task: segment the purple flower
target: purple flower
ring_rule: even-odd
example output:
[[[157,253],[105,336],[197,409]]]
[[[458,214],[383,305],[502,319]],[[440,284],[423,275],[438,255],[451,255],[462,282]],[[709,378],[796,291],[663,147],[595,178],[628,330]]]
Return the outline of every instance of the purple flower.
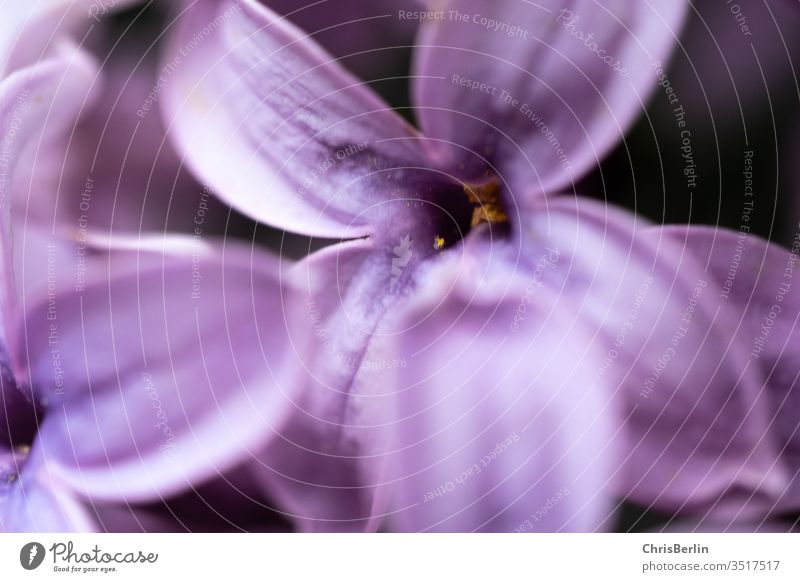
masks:
[[[41,223],[71,232],[77,227],[93,234],[178,231],[193,234],[198,225],[205,236],[223,231],[228,211],[184,169],[175,151],[165,139],[165,131],[157,105],[164,72],[159,70],[155,43],[161,31],[152,28],[152,22],[163,16],[164,4],[154,3],[134,17],[123,32],[112,27],[112,14],[133,6],[138,2],[101,2],[95,1],[36,3],[12,12],[10,21],[16,23],[6,38],[0,30],[0,46],[9,45],[3,70],[6,75],[60,52],[65,54],[80,43],[79,58],[93,60],[98,73],[87,77],[83,86],[65,74],[57,80],[64,90],[83,91],[83,99],[74,101],[75,111],[67,115],[51,113],[45,123],[35,158],[22,164],[25,174],[14,200],[15,211]],[[69,122],[69,131],[52,132],[51,125]]]
[[[230,204],[260,221],[295,232],[339,240],[298,265],[295,276],[304,284],[312,340],[305,350],[315,380],[303,389],[303,406],[281,439],[273,442],[254,471],[268,493],[308,529],[355,529],[383,524],[403,530],[587,530],[611,528],[617,498],[628,497],[650,507],[748,517],[796,505],[794,425],[786,400],[795,398],[797,289],[786,295],[765,339],[758,334],[781,279],[797,256],[746,234],[699,228],[654,228],[626,213],[584,198],[563,195],[620,139],[655,86],[685,12],[685,4],[621,5],[461,1],[407,17],[420,20],[412,81],[418,132],[303,32],[256,1],[192,2],[172,38],[165,62],[182,61],[165,88],[163,106],[186,162]],[[358,26],[336,23],[340,37],[358,33]]]
[[[656,228],[628,213],[575,195],[576,185],[622,137],[659,81],[687,7],[681,2],[651,5],[455,0],[443,5],[339,2],[306,7],[287,2],[200,0],[183,4],[158,64],[147,49],[104,41],[94,2],[61,2],[26,5],[0,26],[0,125],[17,137],[0,192],[5,225],[12,207],[17,244],[11,257],[10,229],[0,230],[3,240],[4,420],[0,433],[6,485],[0,491],[0,523],[4,529],[164,529],[188,527],[163,500],[175,500],[196,521],[207,499],[226,499],[223,515],[244,516],[239,496],[273,503],[303,530],[427,530],[548,531],[610,529],[621,498],[702,520],[750,523],[799,506],[796,405],[798,292],[792,284],[800,244],[784,250],[750,235],[744,217],[739,233],[687,227]],[[195,230],[200,185],[181,168],[182,160],[229,205],[264,223],[333,243],[298,264],[284,282],[276,260],[231,242],[121,236],[136,230]],[[381,65],[402,63],[414,29],[413,102],[418,131],[346,69],[356,70],[380,90],[397,79],[380,78]],[[90,239],[68,235],[83,223],[86,176],[93,180]],[[85,32],[99,64],[74,46]],[[52,312],[57,317],[58,371],[51,342]],[[56,291],[46,268],[55,243]],[[110,247],[96,250],[97,233]]]
[[[0,346],[0,530],[9,531],[122,530],[136,528],[131,517],[140,508],[191,492],[237,469],[279,432],[292,407],[301,367],[293,358],[288,329],[279,315],[284,304],[290,309],[294,299],[280,282],[278,261],[234,242],[216,244],[179,237],[116,237],[104,247],[96,237],[65,238],[16,210],[43,203],[26,186],[25,171],[33,155],[46,143],[55,143],[73,126],[99,69],[84,53],[66,46],[7,74],[0,82],[0,133],[2,140],[0,303],[2,330]]]
[[[13,9],[7,10],[0,27],[0,71],[4,76],[31,64],[42,58],[52,44],[63,42],[63,33],[67,31],[86,31],[100,16],[132,6],[141,0],[117,0],[106,2],[95,0],[60,0],[36,1],[16,4]]]

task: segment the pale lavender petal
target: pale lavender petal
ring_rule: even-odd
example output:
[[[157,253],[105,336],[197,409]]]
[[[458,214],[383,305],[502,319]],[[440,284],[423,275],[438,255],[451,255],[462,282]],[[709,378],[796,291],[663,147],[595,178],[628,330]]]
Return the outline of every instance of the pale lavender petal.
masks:
[[[620,494],[645,505],[668,510],[698,511],[716,502],[725,504],[728,511],[739,511],[734,502],[742,491],[769,498],[784,490],[787,475],[778,464],[778,449],[766,437],[770,417],[769,396],[762,388],[766,380],[762,370],[747,363],[749,347],[737,333],[738,314],[722,297],[716,273],[708,271],[702,256],[695,256],[691,245],[682,246],[626,213],[586,199],[562,198],[532,214],[524,235],[543,253],[544,244],[559,250],[561,257],[557,268],[544,270],[542,281],[574,306],[575,317],[585,324],[605,351],[603,362],[594,375],[613,380],[627,401],[629,454],[624,463]]]
[[[232,244],[215,250],[198,242],[183,249],[174,241],[165,241],[162,251],[116,252],[109,257],[107,282],[87,283],[85,289],[57,288],[55,296],[28,306],[25,327],[29,376],[46,417],[39,434],[49,458],[59,459],[59,477],[94,499],[137,501],[157,500],[203,482],[250,458],[281,429],[295,398],[301,368],[293,353],[284,316],[293,311],[293,293],[284,293],[275,259]],[[56,265],[56,286],[69,272],[69,265]],[[124,263],[138,266],[132,275]]]
[[[0,452],[0,532],[46,532],[50,533],[67,532],[85,532],[96,531],[97,527],[87,507],[71,493],[67,484],[59,480],[49,468],[49,461],[44,450],[37,446],[29,452]]]
[[[247,215],[274,226],[314,236],[360,237],[381,229],[409,211],[404,203],[388,204],[393,200],[417,197],[426,184],[417,177],[414,169],[426,165],[416,131],[300,30],[254,0],[240,2],[203,0],[187,4],[186,12],[172,37],[163,63],[175,63],[162,94],[164,112],[179,147],[196,174],[209,183],[224,200]]]
[[[156,68],[156,56],[149,45],[129,47],[136,40],[128,40],[129,35],[118,39],[111,55],[102,54],[104,72],[90,81],[96,88],[96,98],[86,106],[80,118],[75,120],[71,131],[42,145],[36,156],[22,170],[26,178],[18,187],[20,198],[31,199],[30,216],[38,222],[85,238],[90,234],[176,231],[193,233],[196,229],[205,234],[222,232],[229,214],[228,209],[192,177],[167,139],[162,119],[157,105],[164,71]],[[73,79],[68,75],[63,83],[85,83],[84,79]]]
[[[0,307],[3,313],[4,327],[11,325],[7,322],[16,312],[16,299],[13,268],[13,247],[11,231],[11,217],[14,212],[18,227],[24,227],[27,208],[31,201],[25,198],[20,171],[35,154],[35,145],[67,129],[76,118],[89,94],[91,83],[96,71],[95,65],[82,53],[67,49],[58,56],[12,74],[0,81],[0,134],[3,140],[3,150],[0,159],[0,245],[3,255],[0,264],[2,271],[0,290]],[[9,347],[13,355],[17,349],[13,345]],[[70,82],[63,82],[68,75]],[[4,337],[11,339],[7,332]]]
[[[49,55],[66,36],[73,34],[79,39],[82,32],[99,22],[102,17],[135,5],[143,0],[118,0],[104,2],[96,0],[32,0],[24,2],[6,2],[3,7],[3,17],[0,21],[0,74],[4,75],[37,62]],[[6,4],[14,4],[9,9]]]
[[[384,351],[384,318],[413,294],[417,284],[426,278],[427,269],[445,255],[459,256],[460,245],[439,251],[434,244],[437,235],[446,236],[457,227],[451,216],[431,205],[414,203],[419,219],[414,225],[398,220],[393,230],[368,239],[333,245],[310,256],[294,268],[293,277],[306,307],[306,323],[311,341],[300,348],[310,372],[300,405],[283,439],[276,439],[262,457],[262,466],[253,469],[268,491],[304,530],[351,530],[377,527],[386,508],[381,456],[387,443],[386,431],[381,429],[387,409],[385,390],[392,375],[407,363]]]
[[[575,1],[569,3],[553,0],[540,2],[477,0],[456,0],[445,5],[440,19],[424,23],[417,43],[415,101],[423,133],[442,142],[434,144],[442,161],[469,179],[478,179],[492,162],[509,185],[517,202],[568,188],[617,144],[642,110],[657,82],[656,63],[668,60],[688,5],[685,1],[649,3]]]
[[[670,227],[664,230],[665,234],[690,250],[699,260],[707,261],[710,273],[721,287],[724,299],[735,315],[736,334],[746,348],[748,365],[759,370],[770,404],[770,427],[763,439],[772,441],[780,454],[779,460],[792,480],[786,489],[769,498],[754,497],[743,500],[749,505],[760,506],[761,512],[792,511],[800,510],[800,423],[797,412],[800,401],[800,287],[796,284],[800,235],[796,235],[788,249],[767,242],[753,234],[705,228]]]
[[[434,250],[428,239],[414,232],[391,243],[372,240],[351,242],[333,246],[316,253],[298,265],[293,273],[304,304],[310,339],[307,345],[299,346],[309,370],[301,401],[283,437],[275,439],[262,456],[261,465],[253,469],[266,491],[306,531],[334,531],[371,529],[377,526],[385,502],[379,454],[386,445],[386,431],[379,426],[385,416],[386,398],[381,397],[389,377],[402,362],[381,360],[374,352],[373,344],[381,339],[380,325],[384,315],[411,291],[418,267]]]
[[[396,495],[391,525],[405,531],[590,531],[608,526],[614,507],[614,478],[623,452],[613,437],[623,424],[612,392],[593,374],[603,354],[592,348],[592,339],[572,316],[574,305],[536,287],[537,269],[554,267],[559,255],[547,252],[541,259],[544,266],[528,269],[507,260],[520,250],[508,242],[493,242],[485,234],[468,242],[465,253],[428,273],[427,282],[396,325],[398,351],[409,365],[401,370],[396,387],[395,452],[389,458]]]

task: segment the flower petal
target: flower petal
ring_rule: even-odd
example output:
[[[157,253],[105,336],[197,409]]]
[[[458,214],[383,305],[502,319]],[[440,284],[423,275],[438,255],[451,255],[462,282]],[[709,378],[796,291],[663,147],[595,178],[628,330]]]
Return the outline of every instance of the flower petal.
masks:
[[[0,74],[4,75],[37,62],[46,56],[69,33],[89,28],[103,16],[112,12],[121,11],[143,0],[115,0],[111,2],[98,2],[98,0],[32,0],[27,2],[14,2],[12,8],[3,10],[3,18],[0,22]]]
[[[708,228],[691,228],[671,227],[664,230],[665,234],[687,248],[699,259],[707,261],[710,273],[720,285],[725,299],[736,315],[737,336],[741,338],[748,351],[747,362],[760,371],[770,404],[770,431],[763,437],[773,439],[781,461],[792,481],[784,491],[778,491],[776,496],[766,499],[757,497],[745,499],[748,504],[760,504],[762,512],[793,511],[800,509],[800,423],[797,414],[800,399],[800,288],[794,279],[798,271],[798,254],[800,250],[800,235],[795,236],[791,249],[785,249],[746,232],[736,233]]]
[[[361,237],[389,223],[405,212],[405,206],[384,204],[395,198],[406,199],[420,188],[412,170],[425,164],[415,130],[294,26],[254,0],[237,2],[202,0],[188,6],[163,62],[175,65],[164,89],[162,105],[179,147],[196,174],[209,183],[226,202],[257,220],[298,233],[334,237]]]
[[[147,40],[148,33],[135,28],[120,38],[114,38],[114,46],[99,49],[104,71],[88,81],[95,89],[93,99],[87,103],[79,118],[71,120],[72,130],[40,146],[34,158],[22,168],[25,178],[17,187],[23,206],[29,200],[31,218],[44,225],[80,235],[134,232],[193,232],[196,228],[206,234],[222,233],[230,211],[193,178],[167,139],[163,121],[158,110],[160,77],[167,73],[156,69],[156,56]],[[75,78],[68,74],[63,77],[63,85],[75,83],[85,87],[87,79]]]
[[[412,299],[396,330],[399,351],[409,364],[401,370],[395,394],[397,415],[393,427],[397,452],[388,459],[397,492],[392,525],[406,531],[589,531],[597,529],[611,516],[614,505],[613,479],[623,452],[613,438],[622,423],[613,395],[593,373],[602,357],[571,313],[572,305],[544,292],[535,295],[528,283],[537,279],[537,266],[529,270],[506,261],[509,244],[472,238],[462,256],[431,272],[419,295]],[[558,256],[549,252],[541,258],[549,269]],[[518,321],[522,313],[531,323],[519,334]],[[498,273],[508,272],[508,282]]]
[[[20,177],[27,156],[34,154],[32,146],[64,131],[75,120],[88,96],[87,90],[96,71],[95,65],[83,53],[66,50],[57,56],[12,74],[0,81],[0,134],[4,141],[3,155],[0,164],[0,250],[0,308],[3,314],[4,326],[9,326],[8,320],[16,314],[16,296],[14,278],[13,240],[11,230],[11,213],[20,212],[17,225],[23,224],[30,201],[22,196],[23,188]],[[13,357],[17,346],[10,345]],[[70,82],[64,83],[65,74],[70,77]],[[12,340],[6,328],[5,338]]]
[[[494,164],[510,187],[518,203],[536,195],[555,193],[568,187],[594,166],[621,138],[643,108],[643,104],[658,81],[654,63],[668,59],[687,8],[686,1],[647,3],[577,1],[568,4],[554,0],[539,2],[479,0],[453,0],[440,12],[441,18],[422,25],[415,69],[415,100],[423,133],[440,141],[436,147],[443,162],[474,180],[484,173],[487,161]]]
[[[699,511],[720,502],[733,512],[745,508],[735,503],[741,491],[769,498],[783,491],[787,477],[777,461],[777,448],[768,440],[769,396],[762,388],[766,380],[762,370],[747,363],[749,346],[737,332],[738,313],[726,303],[715,272],[706,270],[703,255],[695,256],[691,244],[684,247],[626,214],[587,199],[564,197],[532,214],[525,234],[539,247],[546,244],[560,251],[559,268],[543,271],[542,283],[558,291],[607,352],[595,375],[615,380],[627,403],[629,448],[620,493],[642,504],[670,511]]]
[[[155,501],[203,482],[248,459],[271,439],[286,419],[299,384],[295,376],[301,368],[292,351],[285,316],[293,312],[293,293],[284,294],[274,259],[230,244],[219,252],[199,243],[183,248],[166,241],[161,251],[115,252],[109,257],[107,280],[87,283],[84,289],[60,287],[71,266],[53,265],[56,291],[43,302],[29,304],[25,325],[29,377],[46,414],[39,436],[50,457],[60,460],[60,478],[96,500]],[[126,263],[135,264],[133,274]]]
[[[266,494],[277,500],[284,511],[295,519],[300,529],[307,531],[333,531],[375,529],[385,501],[379,455],[388,440],[380,427],[385,400],[381,396],[387,377],[399,363],[383,361],[375,354],[373,344],[381,336],[380,323],[386,313],[412,286],[414,273],[426,253],[415,234],[398,240],[396,246],[371,241],[354,241],[329,247],[312,255],[297,266],[293,274],[306,306],[306,324],[310,331],[308,344],[300,347],[309,367],[302,399],[286,432],[272,442],[261,458],[261,466],[254,467],[254,473],[264,485]]]
[[[384,352],[384,318],[411,295],[430,264],[434,264],[445,254],[458,253],[459,246],[454,244],[448,252],[435,247],[437,220],[425,220],[424,208],[414,205],[421,219],[415,224],[405,225],[401,221],[394,227],[404,229],[394,235],[387,232],[375,237],[333,245],[313,254],[296,266],[293,277],[300,296],[305,303],[309,342],[301,348],[309,369],[302,400],[283,439],[275,439],[261,459],[262,466],[253,471],[264,484],[266,495],[277,500],[285,512],[295,517],[302,530],[357,530],[377,527],[384,512],[386,499],[381,456],[388,442],[387,432],[380,427],[386,416],[387,399],[384,394],[389,378],[405,363]]]
[[[85,506],[73,495],[65,484],[58,481],[48,467],[49,463],[41,447],[35,446],[29,454],[0,453],[0,532],[87,532],[96,531],[97,527]]]

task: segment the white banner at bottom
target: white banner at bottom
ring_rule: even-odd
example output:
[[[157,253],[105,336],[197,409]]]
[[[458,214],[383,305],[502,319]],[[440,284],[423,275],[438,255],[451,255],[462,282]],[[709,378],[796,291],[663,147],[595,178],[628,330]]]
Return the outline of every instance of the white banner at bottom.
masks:
[[[0,534],[0,580],[90,580],[125,581],[184,579],[191,575],[206,581],[222,576],[228,582],[244,580],[315,580],[351,582],[370,581],[455,580],[459,582],[497,580],[651,580],[800,581],[800,560],[797,537],[790,534],[727,534],[74,534]]]

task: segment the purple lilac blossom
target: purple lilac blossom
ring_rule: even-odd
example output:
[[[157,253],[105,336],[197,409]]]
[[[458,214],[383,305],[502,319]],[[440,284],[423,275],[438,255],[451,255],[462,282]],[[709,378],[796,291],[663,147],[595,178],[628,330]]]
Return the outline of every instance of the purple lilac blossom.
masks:
[[[26,182],[26,167],[45,144],[56,143],[75,126],[98,74],[97,62],[64,37],[35,60],[7,68],[0,84],[0,132],[3,136],[3,175],[0,226],[0,321],[0,403],[0,531],[66,531],[138,529],[129,511],[137,505],[152,505],[203,487],[236,470],[279,431],[291,408],[300,365],[293,364],[290,334],[279,313],[294,300],[280,280],[278,259],[241,244],[176,236],[68,236],[63,225],[38,220],[28,207],[48,204],[47,193],[31,191]],[[162,518],[155,527],[167,530],[171,521]],[[80,256],[84,270],[75,268]]]
[[[685,3],[497,2],[466,0],[430,4],[431,18],[408,17],[427,3],[374,2],[367,10],[353,2],[313,8],[282,2],[199,0],[180,4],[158,64],[149,50],[115,51],[116,43],[92,42],[91,51],[73,46],[95,23],[90,2],[30,3],[2,28],[4,125],[13,121],[15,104],[37,78],[45,89],[30,147],[20,147],[9,194],[24,240],[4,262],[3,317],[8,356],[2,380],[7,429],[0,524],[6,529],[206,529],[197,510],[207,498],[220,500],[234,520],[243,518],[235,499],[268,499],[300,530],[588,531],[612,529],[620,498],[713,523],[762,523],[769,514],[798,510],[796,408],[798,293],[785,285],[798,253],[740,233],[697,227],[656,227],[628,212],[577,195],[575,184],[621,141],[657,85],[655,62],[667,63],[686,11]],[[203,238],[201,296],[189,302],[197,282],[197,240],[130,236],[138,230],[191,230],[193,214],[170,209],[198,206],[199,179],[233,207],[260,222],[297,233],[337,240],[284,274],[276,259],[234,243]],[[415,129],[348,68],[381,89],[379,61],[401,63],[416,30],[411,74]],[[60,329],[66,394],[55,394],[50,345],[46,241],[55,241],[67,283],[57,297],[58,313],[70,314]],[[70,290],[82,190],[87,174],[96,178],[90,275],[80,292]],[[195,521],[156,507],[166,498],[178,498]],[[152,391],[162,407],[153,427]],[[9,228],[1,231],[7,258],[11,250]],[[58,234],[38,237],[42,225]]]
[[[157,107],[160,87],[169,70],[158,68],[157,47],[159,31],[150,29],[151,13],[162,14],[163,3],[109,2],[34,2],[29,12],[20,11],[16,16],[27,24],[21,30],[36,29],[45,33],[11,38],[13,48],[6,57],[6,73],[43,60],[50,53],[80,44],[77,54],[95,60],[98,74],[85,79],[84,102],[76,102],[76,116],[64,115],[71,125],[68,130],[38,141],[38,148],[20,163],[18,188],[26,190],[14,198],[15,210],[42,224],[53,224],[58,229],[74,230],[76,225],[93,234],[178,231],[193,233],[198,225],[205,235],[222,231],[227,217],[224,207],[184,169],[175,151],[165,139],[165,129]],[[121,31],[111,27],[111,15],[130,7],[141,12]],[[76,85],[80,81],[64,75],[59,79],[62,85]],[[48,118],[45,129],[57,121],[53,112]]]
[[[752,519],[773,511],[796,509],[793,421],[785,400],[795,395],[797,291],[787,298],[769,339],[756,344],[778,281],[796,254],[749,236],[743,261],[737,232],[655,227],[625,211],[574,195],[574,184],[622,139],[657,83],[654,62],[667,62],[685,13],[685,3],[546,3],[450,1],[445,16],[420,23],[413,60],[412,85],[417,131],[306,34],[257,1],[191,2],[172,36],[166,60],[179,53],[204,26],[214,23],[215,33],[191,51],[165,89],[162,104],[176,143],[194,172],[235,208],[261,222],[302,234],[342,240],[302,261],[294,275],[306,289],[307,317],[315,332],[305,354],[314,378],[303,390],[303,405],[281,438],[266,448],[254,473],[267,491],[309,531],[388,527],[401,530],[582,531],[613,528],[613,512],[622,496],[657,509]],[[734,257],[738,265],[735,280],[727,274]]]

